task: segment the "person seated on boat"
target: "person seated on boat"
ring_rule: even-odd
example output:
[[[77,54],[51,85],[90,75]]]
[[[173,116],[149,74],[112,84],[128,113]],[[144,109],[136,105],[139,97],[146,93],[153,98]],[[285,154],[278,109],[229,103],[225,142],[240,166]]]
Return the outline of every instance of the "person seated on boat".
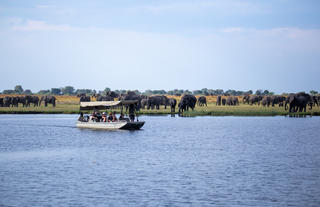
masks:
[[[107,116],[106,112],[103,112],[102,115],[102,121],[105,122],[107,121]]]
[[[92,114],[92,119],[91,117],[92,121],[97,121],[97,112],[95,110]]]
[[[82,113],[81,111],[80,116],[78,119],[78,121],[84,122],[82,121],[84,121],[83,112]]]
[[[129,107],[129,117],[131,122],[134,122],[135,116],[134,114],[135,110],[135,105],[134,104],[130,104]]]
[[[117,113],[113,112],[113,118],[112,122],[114,122],[118,121],[117,116],[116,118],[116,114]]]
[[[108,118],[108,122],[112,122],[113,118],[113,115],[110,111]]]
[[[102,116],[98,110],[96,113],[97,118],[96,121],[99,122],[100,122],[100,121],[102,118]]]
[[[84,118],[84,122],[88,122],[90,118],[89,119],[89,115],[85,115]]]
[[[122,112],[119,117],[119,120],[125,120],[124,115]]]

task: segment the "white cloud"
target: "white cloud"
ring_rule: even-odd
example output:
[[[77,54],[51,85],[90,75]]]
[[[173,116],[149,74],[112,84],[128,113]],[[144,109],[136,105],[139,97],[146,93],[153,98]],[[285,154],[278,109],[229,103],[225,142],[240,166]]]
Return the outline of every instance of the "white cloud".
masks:
[[[55,25],[47,24],[46,22],[42,21],[40,21],[28,20],[25,24],[21,25],[16,25],[12,27],[13,30],[22,31],[67,31],[76,30],[77,28],[67,25]]]
[[[51,86],[68,84],[61,81],[72,80],[70,84],[76,87],[88,87],[101,88],[105,87],[107,77],[115,77],[123,73],[121,85],[118,80],[108,80],[107,84],[111,85],[115,88],[129,88],[133,85],[138,88],[163,88],[164,80],[171,83],[170,88],[225,88],[229,87],[239,89],[243,84],[247,88],[255,88],[255,84],[262,88],[269,88],[268,79],[273,78],[276,83],[270,90],[275,91],[283,88],[283,80],[297,78],[300,68],[305,68],[312,77],[316,77],[318,73],[314,71],[320,56],[320,30],[312,30],[296,28],[277,28],[260,30],[256,29],[237,27],[225,28],[194,34],[189,36],[182,33],[171,34],[139,32],[135,31],[88,27],[80,28],[67,25],[59,25],[49,24],[43,21],[29,20],[14,26],[8,36],[2,35],[0,41],[2,48],[2,63],[13,71],[17,68],[26,68],[37,73],[45,68],[55,82]],[[90,74],[99,74],[94,87],[88,79],[88,75],[84,75],[83,71],[90,71]],[[200,80],[192,85],[196,74],[205,74]],[[288,84],[288,88],[303,90],[297,86]],[[224,82],[229,79],[234,80],[232,84]],[[307,78],[307,73],[303,73],[301,78]],[[51,31],[59,31],[52,36]],[[13,76],[8,71],[7,77]],[[133,79],[142,81],[131,82]],[[60,74],[65,74],[62,80]],[[18,58],[20,61],[11,61]],[[287,72],[290,67],[291,73]],[[155,73],[158,78],[154,78]],[[21,79],[25,78],[21,74]]]
[[[223,33],[228,33],[241,32],[245,30],[244,28],[235,27],[233,28],[225,28],[218,30]]]
[[[242,14],[267,12],[268,8],[265,4],[261,3],[255,3],[248,1],[239,1],[229,0],[221,1],[216,0],[212,1],[201,1],[183,2],[163,4],[153,5],[145,5],[132,8],[130,9],[141,11],[145,11],[158,14],[165,12],[197,12],[208,11],[226,14],[235,13],[235,14],[244,13]]]

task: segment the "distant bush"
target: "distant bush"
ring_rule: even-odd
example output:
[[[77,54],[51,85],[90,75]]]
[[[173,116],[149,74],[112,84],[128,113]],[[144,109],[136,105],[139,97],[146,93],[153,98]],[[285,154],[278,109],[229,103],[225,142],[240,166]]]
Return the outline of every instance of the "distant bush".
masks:
[[[6,94],[16,94],[16,91],[14,90],[8,89],[6,90],[5,90],[1,93]]]
[[[50,90],[40,90],[37,94],[41,95],[45,95],[50,94]]]

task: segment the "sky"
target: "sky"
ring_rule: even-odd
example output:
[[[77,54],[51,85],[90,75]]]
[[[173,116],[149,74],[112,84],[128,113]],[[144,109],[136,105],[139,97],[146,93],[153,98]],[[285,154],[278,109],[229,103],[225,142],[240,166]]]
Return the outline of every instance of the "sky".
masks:
[[[24,89],[30,89],[35,92],[40,90],[70,85],[76,88],[87,88],[101,90],[107,87],[114,89],[163,90],[182,89],[194,90],[203,88],[216,89],[252,90],[265,89],[276,93],[320,90],[320,1],[316,0],[204,0],[107,0],[68,1],[34,0],[0,0],[0,90],[13,89],[15,85],[22,85]]]

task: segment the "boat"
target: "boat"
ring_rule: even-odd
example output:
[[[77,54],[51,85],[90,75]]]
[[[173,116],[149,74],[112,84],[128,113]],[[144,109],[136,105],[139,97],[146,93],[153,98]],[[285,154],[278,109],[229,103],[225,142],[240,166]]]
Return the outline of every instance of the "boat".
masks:
[[[100,122],[94,121],[88,116],[84,116],[86,117],[80,117],[77,122],[76,124],[78,128],[98,129],[109,130],[116,130],[120,129],[127,130],[137,130],[142,128],[145,123],[144,121],[130,121],[130,119],[126,118],[122,120],[117,121],[113,122]],[[121,114],[123,110],[123,106],[128,106],[132,104],[135,104],[139,101],[135,100],[123,100],[121,101],[107,101],[85,102],[80,102],[80,111],[90,111],[107,110],[111,108],[120,107],[121,107]]]

